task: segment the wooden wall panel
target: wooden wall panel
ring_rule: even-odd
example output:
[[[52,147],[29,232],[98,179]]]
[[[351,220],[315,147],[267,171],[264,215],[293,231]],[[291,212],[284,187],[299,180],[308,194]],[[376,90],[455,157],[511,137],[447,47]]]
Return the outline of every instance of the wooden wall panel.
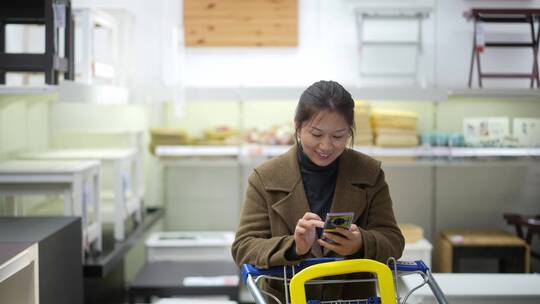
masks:
[[[184,17],[185,39],[187,47],[273,47],[284,46],[289,47],[298,45],[298,0],[184,0]]]

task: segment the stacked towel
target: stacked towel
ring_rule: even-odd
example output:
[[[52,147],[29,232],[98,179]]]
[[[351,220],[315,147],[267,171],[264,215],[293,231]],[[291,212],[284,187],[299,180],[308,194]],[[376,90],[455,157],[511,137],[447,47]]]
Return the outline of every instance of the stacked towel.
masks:
[[[418,145],[418,140],[416,128],[417,120],[417,116],[415,112],[397,111],[384,111],[381,110],[375,111],[371,114],[371,120],[375,135],[375,145],[385,147],[409,147]]]
[[[364,146],[368,146],[373,145],[373,133],[370,121],[370,107],[367,102],[359,101],[355,101],[355,126],[356,124],[354,143],[355,145]]]

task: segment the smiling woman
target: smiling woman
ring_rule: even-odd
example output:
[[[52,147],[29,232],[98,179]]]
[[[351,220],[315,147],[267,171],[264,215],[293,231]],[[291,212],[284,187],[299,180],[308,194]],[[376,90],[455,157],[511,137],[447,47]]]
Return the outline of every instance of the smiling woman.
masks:
[[[288,152],[264,163],[255,169],[249,178],[245,201],[242,210],[240,222],[232,249],[233,257],[238,265],[249,263],[262,268],[283,265],[295,264],[306,258],[328,256],[341,256],[347,258],[366,258],[384,262],[390,257],[399,258],[403,252],[404,238],[396,223],[388,187],[379,162],[366,155],[347,148],[347,143],[354,135],[354,102],[350,94],[336,81],[319,81],[306,89],[301,96],[295,112],[296,144]],[[307,291],[308,298],[327,299],[348,299],[367,298],[375,294],[373,283],[365,283],[360,289],[358,285],[310,285]],[[321,232],[324,225],[323,219],[330,212],[345,212],[354,214],[352,224],[349,229],[337,228],[335,232]],[[271,280],[262,287],[284,301],[283,283]],[[366,278],[365,274],[354,274],[347,277],[358,279]]]

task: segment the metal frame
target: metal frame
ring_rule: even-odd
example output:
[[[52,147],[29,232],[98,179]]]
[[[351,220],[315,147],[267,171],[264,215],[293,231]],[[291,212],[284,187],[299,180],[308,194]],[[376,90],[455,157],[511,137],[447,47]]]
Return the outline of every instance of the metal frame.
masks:
[[[414,69],[411,73],[389,72],[385,72],[367,73],[362,71],[362,67],[360,67],[360,76],[373,76],[404,77],[411,78],[418,82],[422,50],[423,39],[422,38],[422,21],[430,16],[431,8],[374,8],[370,9],[366,8],[357,8],[355,11],[356,24],[358,37],[359,48],[361,52],[365,45],[375,45],[391,47],[400,46],[408,46],[413,47],[416,51]],[[416,37],[417,35],[416,42],[402,41],[363,41],[364,33],[364,25],[365,21],[370,19],[387,20],[412,20],[418,22]]]
[[[468,19],[472,19],[474,28],[473,33],[473,41],[468,83],[468,87],[472,87],[474,65],[476,64],[478,79],[478,87],[483,88],[482,78],[530,78],[530,88],[534,88],[535,83],[537,88],[540,88],[539,72],[538,65],[538,52],[540,36],[540,24],[539,20],[540,16],[540,9],[491,9],[477,8],[463,14]],[[485,48],[492,47],[502,48],[507,47],[517,48],[528,47],[532,48],[533,64],[531,73],[483,73],[481,69],[480,54],[476,47],[477,41],[477,27],[479,22],[492,23],[526,23],[530,25],[531,35],[531,42],[485,42]],[[535,22],[539,23],[535,30]]]
[[[45,83],[58,85],[59,73],[64,73],[64,79],[74,80],[74,24],[71,12],[71,5],[70,0],[43,0],[44,11],[41,11],[40,6],[30,1],[12,2],[0,5],[0,84],[5,84],[6,78],[5,76],[6,72],[45,72]],[[45,54],[9,54],[5,53],[6,41],[5,30],[7,24],[45,24]],[[59,37],[59,26],[55,25],[54,5],[65,5],[64,50],[64,57],[60,57],[59,52],[55,47],[55,42]]]

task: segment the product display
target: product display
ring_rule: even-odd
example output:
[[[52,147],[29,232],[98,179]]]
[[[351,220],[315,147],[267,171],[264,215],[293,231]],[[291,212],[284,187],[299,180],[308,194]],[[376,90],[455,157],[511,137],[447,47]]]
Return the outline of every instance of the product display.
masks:
[[[380,110],[372,112],[371,116],[371,120],[375,135],[375,145],[385,147],[410,147],[418,145],[418,138],[416,129],[417,117],[416,113],[404,111],[387,111]]]
[[[294,142],[294,126],[291,124],[282,124],[278,125],[275,125],[268,129],[264,130],[260,130],[257,128],[251,128],[244,132],[243,138],[245,143],[261,144],[270,145],[292,145]]]
[[[200,144],[217,145],[228,144],[239,144],[241,141],[239,134],[239,131],[235,128],[228,126],[216,126],[218,127],[208,128],[203,131],[204,135],[202,140],[195,143]]]
[[[510,137],[510,119],[507,117],[485,117],[481,118],[463,118],[463,128],[465,144],[468,146],[479,147],[495,147],[506,146]]]
[[[514,118],[513,123],[512,134],[517,140],[519,146],[530,147],[536,147],[540,146],[540,118]]]
[[[373,131],[371,126],[370,117],[371,108],[367,102],[359,101],[355,101],[355,133],[354,144],[362,146],[369,146],[373,145]]]
[[[172,128],[151,128],[150,131],[150,143],[149,148],[151,153],[154,153],[157,146],[166,146],[181,145],[190,144],[191,140],[187,133],[184,129]]]

